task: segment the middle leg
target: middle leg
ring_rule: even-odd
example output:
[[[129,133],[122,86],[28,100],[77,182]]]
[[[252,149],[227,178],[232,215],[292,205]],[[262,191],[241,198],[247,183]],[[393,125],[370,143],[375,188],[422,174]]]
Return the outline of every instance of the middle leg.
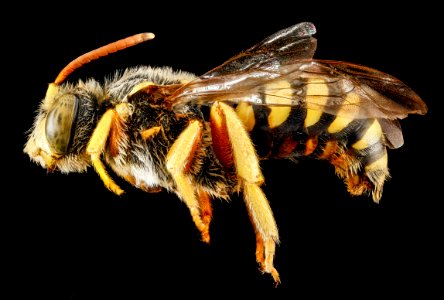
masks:
[[[193,161],[196,151],[200,145],[203,131],[202,124],[197,120],[193,120],[179,136],[172,146],[167,155],[166,162],[166,166],[168,170],[173,178],[176,185],[176,191],[178,195],[185,203],[189,209],[193,220],[196,226],[201,233],[203,242],[209,242],[209,223],[208,216],[211,216],[210,210],[209,199],[208,195],[199,191],[188,172]]]

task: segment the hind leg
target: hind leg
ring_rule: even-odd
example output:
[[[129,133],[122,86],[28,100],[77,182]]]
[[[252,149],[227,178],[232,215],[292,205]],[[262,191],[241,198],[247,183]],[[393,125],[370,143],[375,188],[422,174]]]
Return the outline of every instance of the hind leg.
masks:
[[[234,167],[238,177],[239,189],[243,191],[244,201],[246,206],[256,234],[257,247],[256,252],[256,258],[262,271],[271,274],[276,283],[280,282],[279,275],[273,265],[276,244],[279,240],[278,229],[270,206],[261,188],[264,179],[260,169],[258,158],[250,138],[243,124],[237,115],[233,108],[224,103],[215,102],[211,108],[210,117],[211,127],[213,139],[213,146],[219,159],[226,168],[230,168]]]

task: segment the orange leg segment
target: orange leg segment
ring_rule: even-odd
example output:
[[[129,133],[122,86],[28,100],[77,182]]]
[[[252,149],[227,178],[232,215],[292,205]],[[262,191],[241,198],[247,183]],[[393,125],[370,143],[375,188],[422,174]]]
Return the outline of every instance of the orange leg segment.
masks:
[[[208,193],[202,190],[203,189],[198,189],[197,192],[199,204],[200,205],[201,215],[202,220],[205,225],[205,230],[201,233],[202,235],[202,240],[207,243],[211,242],[210,241],[209,229],[210,223],[212,219],[212,212],[211,199]]]

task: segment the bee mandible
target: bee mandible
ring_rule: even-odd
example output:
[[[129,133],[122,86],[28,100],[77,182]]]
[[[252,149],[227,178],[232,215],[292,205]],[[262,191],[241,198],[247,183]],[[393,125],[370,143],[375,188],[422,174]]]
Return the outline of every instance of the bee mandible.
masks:
[[[204,242],[210,242],[209,228],[212,217],[212,199],[229,199],[234,192],[241,192],[256,236],[256,259],[262,271],[271,274],[276,284],[280,282],[279,275],[273,264],[276,246],[279,242],[278,228],[271,208],[261,187],[264,182],[260,160],[277,158],[294,160],[309,157],[330,162],[352,195],[371,195],[375,203],[381,199],[384,182],[389,178],[387,148],[398,148],[404,144],[399,120],[410,114],[426,114],[427,106],[412,89],[392,76],[366,66],[340,61],[312,59],[316,48],[315,26],[308,22],[303,22],[277,32],[201,76],[167,67],[138,66],[119,71],[102,82],[92,79],[70,83],[65,80],[74,71],[90,61],[154,38],[153,33],[142,33],[114,42],[82,55],[67,65],[49,86],[28,136],[24,151],[34,162],[51,171],[69,172],[84,172],[92,166],[108,189],[119,196],[124,192],[108,173],[109,169],[132,185],[147,192],[158,192],[163,189],[174,193],[185,203]]]

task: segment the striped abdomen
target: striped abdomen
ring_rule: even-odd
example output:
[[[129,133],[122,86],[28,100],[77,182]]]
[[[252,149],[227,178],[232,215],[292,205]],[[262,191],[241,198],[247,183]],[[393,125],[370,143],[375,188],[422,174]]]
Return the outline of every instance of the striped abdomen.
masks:
[[[387,164],[387,147],[380,120],[373,118],[361,119],[345,118],[340,116],[306,108],[302,106],[276,106],[252,105],[248,103],[240,103],[236,108],[238,115],[244,123],[261,158],[295,158],[303,156],[307,156],[328,161],[335,166],[336,174],[344,180],[350,193],[354,195],[360,195],[364,193],[372,193],[373,199],[377,202],[381,198],[383,185],[389,174]]]

